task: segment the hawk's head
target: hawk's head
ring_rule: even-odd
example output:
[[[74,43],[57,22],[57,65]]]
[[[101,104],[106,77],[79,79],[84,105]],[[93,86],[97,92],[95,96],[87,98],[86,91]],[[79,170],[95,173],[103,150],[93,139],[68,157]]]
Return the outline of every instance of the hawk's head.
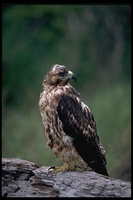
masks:
[[[52,86],[56,85],[55,86],[59,85],[63,85],[67,84],[70,79],[72,79],[76,80],[76,77],[74,73],[70,71],[69,71],[67,67],[63,65],[56,64],[52,66],[46,76],[44,80],[43,85],[52,85],[50,86],[54,85]]]

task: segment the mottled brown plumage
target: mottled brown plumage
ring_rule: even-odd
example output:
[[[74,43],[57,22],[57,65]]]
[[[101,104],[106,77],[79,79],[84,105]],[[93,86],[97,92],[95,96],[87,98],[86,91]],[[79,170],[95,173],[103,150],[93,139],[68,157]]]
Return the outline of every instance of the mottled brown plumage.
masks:
[[[78,168],[82,170],[86,170],[90,168],[97,172],[108,176],[106,168],[106,154],[97,134],[96,123],[90,110],[82,101],[78,92],[68,83],[70,79],[76,79],[75,75],[70,71],[65,66],[56,64],[57,65],[52,66],[46,76],[43,82],[43,87],[44,91],[40,94],[39,106],[42,118],[43,124],[47,138],[47,144],[53,151],[56,156],[62,160],[65,164],[63,167],[55,169],[55,172],[66,170],[74,169]]]

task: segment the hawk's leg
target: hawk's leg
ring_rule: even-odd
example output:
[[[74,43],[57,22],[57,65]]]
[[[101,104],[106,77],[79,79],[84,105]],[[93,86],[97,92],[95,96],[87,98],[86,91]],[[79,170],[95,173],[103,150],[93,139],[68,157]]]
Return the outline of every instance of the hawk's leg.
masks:
[[[62,166],[50,167],[48,170],[49,173],[57,173],[63,171],[72,171],[76,170],[76,167],[75,166],[71,166],[67,163],[64,163]]]

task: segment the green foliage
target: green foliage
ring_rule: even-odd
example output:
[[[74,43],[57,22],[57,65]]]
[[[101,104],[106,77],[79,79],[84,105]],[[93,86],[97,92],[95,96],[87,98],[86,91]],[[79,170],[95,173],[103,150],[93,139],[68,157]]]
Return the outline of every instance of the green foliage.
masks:
[[[130,74],[130,43],[131,39],[130,34],[130,7],[125,5],[115,6],[99,5],[85,5],[87,6],[79,5],[16,5],[12,6],[4,7],[2,19],[2,43],[3,85],[3,103],[8,106],[17,105],[22,100],[30,86],[37,90],[40,86],[40,81],[50,66],[55,63],[62,63],[68,66],[81,76],[76,86],[82,88],[88,83],[93,84],[94,78],[96,85],[98,80],[104,84],[106,81],[111,82],[123,78],[129,78]]]
[[[130,179],[129,169],[129,165],[124,163],[129,163],[130,159],[130,88],[131,58],[131,8],[127,5],[3,5],[2,22],[2,146],[3,156],[19,157],[34,161],[40,164],[54,165],[60,161],[54,157],[50,150],[45,148],[44,144],[46,143],[41,122],[38,106],[39,95],[42,90],[42,83],[44,76],[51,65],[57,63],[67,65],[77,76],[77,82],[72,84],[80,93],[82,90],[82,95],[94,114],[98,125],[98,132],[102,138],[102,142],[107,150],[108,156],[108,168],[112,176],[121,178]],[[123,173],[126,168],[128,172]],[[120,141],[120,145],[116,144]]]
[[[123,179],[130,180],[131,158],[131,91],[130,84],[124,83],[120,84],[120,83],[112,86],[104,87],[104,89],[97,93],[93,98],[88,101],[86,101],[92,110],[96,120],[97,124],[98,133],[105,148],[107,152],[107,159],[108,163],[107,167],[110,173],[109,174],[113,177],[117,177]]]

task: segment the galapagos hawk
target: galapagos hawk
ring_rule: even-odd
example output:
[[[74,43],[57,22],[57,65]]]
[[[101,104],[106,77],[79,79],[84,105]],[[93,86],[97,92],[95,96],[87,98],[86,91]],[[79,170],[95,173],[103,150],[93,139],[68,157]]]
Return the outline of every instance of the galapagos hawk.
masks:
[[[80,95],[70,84],[68,80],[72,79],[76,80],[76,77],[74,73],[70,71],[67,67],[63,65],[55,64],[50,69],[46,75],[43,82],[43,92],[40,94],[39,107],[42,118],[42,122],[45,129],[47,140],[47,145],[51,148],[54,153],[64,164],[63,166],[57,166],[50,169],[54,173],[62,171],[75,170],[87,170],[91,169],[98,173],[108,176],[108,173],[106,167],[106,153],[100,141],[99,137],[97,133],[96,123],[94,119],[93,115],[88,106],[81,100]]]

